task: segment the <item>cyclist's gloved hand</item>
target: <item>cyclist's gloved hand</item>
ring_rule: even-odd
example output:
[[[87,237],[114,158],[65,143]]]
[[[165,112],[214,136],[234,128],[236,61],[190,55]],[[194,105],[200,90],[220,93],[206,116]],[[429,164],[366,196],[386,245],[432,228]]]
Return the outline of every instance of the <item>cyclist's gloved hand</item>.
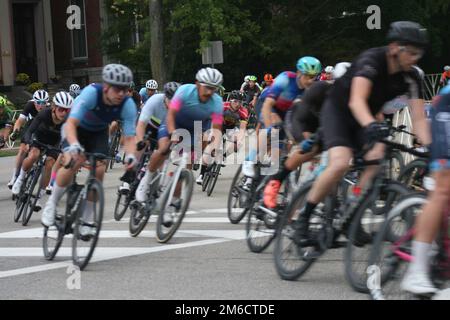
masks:
[[[18,137],[19,135],[19,131],[17,130],[15,130],[10,136],[11,141],[15,141]]]
[[[311,152],[316,141],[315,140],[313,136],[312,137],[301,142],[300,146],[301,150],[302,155],[303,154]]]
[[[63,149],[64,153],[68,153],[72,155],[78,155],[85,151],[84,150],[79,143],[75,143]]]
[[[374,122],[370,124],[365,128],[365,134],[366,140],[368,143],[372,142],[376,142],[388,137],[390,134],[390,128],[388,124],[384,122]]]
[[[137,164],[138,162],[136,156],[133,154],[127,154],[124,160],[125,160],[125,165],[126,165],[128,170],[134,168]]]

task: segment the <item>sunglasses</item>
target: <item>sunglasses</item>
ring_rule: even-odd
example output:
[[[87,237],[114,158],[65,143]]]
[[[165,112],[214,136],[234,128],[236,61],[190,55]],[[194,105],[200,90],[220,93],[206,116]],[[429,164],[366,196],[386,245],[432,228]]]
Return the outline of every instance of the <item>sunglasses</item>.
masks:
[[[128,86],[116,86],[112,85],[111,87],[114,91],[118,93],[123,92],[128,92],[129,88]]]
[[[424,55],[424,51],[422,50],[416,50],[409,48],[406,46],[401,46],[399,47],[400,51],[406,52],[412,57],[417,59],[421,59]]]
[[[61,107],[57,107],[56,110],[62,113],[69,113],[70,111],[70,109]]]
[[[213,87],[206,84],[200,83],[200,87],[201,86],[210,91],[216,92],[218,89],[217,87]]]
[[[47,104],[47,101],[43,100],[35,100],[35,103],[39,105],[44,106]]]

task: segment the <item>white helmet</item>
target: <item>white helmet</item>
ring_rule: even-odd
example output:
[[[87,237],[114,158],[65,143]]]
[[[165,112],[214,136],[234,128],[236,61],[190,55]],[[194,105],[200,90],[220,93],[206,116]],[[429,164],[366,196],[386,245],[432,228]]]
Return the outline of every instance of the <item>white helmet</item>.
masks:
[[[335,65],[333,72],[333,78],[336,80],[340,78],[345,75],[345,74],[351,66],[351,63],[347,62],[342,62]]]
[[[325,73],[329,74],[333,73],[334,69],[335,68],[331,66],[327,66],[325,69]]]
[[[450,71],[450,66],[445,66],[444,69],[444,71]]]
[[[74,101],[72,96],[68,93],[64,91],[62,91],[57,93],[56,93],[53,99],[53,102],[56,106],[68,109],[71,109],[72,107],[73,101]]]
[[[129,87],[133,79],[133,75],[130,69],[124,65],[118,64],[108,64],[103,68],[102,75],[103,81],[111,85],[121,86],[125,87]]]
[[[74,94],[79,95],[81,90],[81,87],[77,84],[71,84],[69,88],[69,92],[72,93],[76,93]]]
[[[196,75],[196,80],[201,83],[214,87],[220,87],[223,81],[223,75],[216,69],[207,67],[207,68],[200,69]]]
[[[158,83],[154,80],[148,80],[146,83],[146,88],[152,90],[157,90],[158,88]]]
[[[33,99],[35,102],[39,101],[43,101],[48,102],[49,98],[47,91],[43,90],[36,90],[33,95]]]
[[[245,83],[249,82],[251,76],[250,75],[246,75],[248,76],[245,76],[244,81],[245,82],[247,82]]]

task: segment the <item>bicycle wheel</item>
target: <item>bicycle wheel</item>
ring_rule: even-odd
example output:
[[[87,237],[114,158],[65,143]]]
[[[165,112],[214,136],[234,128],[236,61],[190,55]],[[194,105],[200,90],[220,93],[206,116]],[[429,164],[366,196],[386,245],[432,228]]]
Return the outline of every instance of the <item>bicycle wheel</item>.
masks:
[[[422,192],[426,191],[423,185],[423,180],[428,170],[428,166],[425,160],[421,159],[416,159],[410,163],[406,166],[398,177],[398,181],[399,181],[412,190]]]
[[[202,192],[205,192],[207,189],[209,183],[211,179],[211,172],[213,168],[211,165],[210,167],[208,167],[204,175],[202,185]]]
[[[246,201],[250,196],[249,192],[242,190],[242,186],[244,185],[246,179],[242,172],[242,164],[238,169],[233,179],[229,193],[227,203],[227,214],[229,219],[232,224],[239,224],[240,222],[248,212],[248,206],[246,206]]]
[[[135,201],[130,204],[131,213],[130,214],[129,229],[131,237],[136,237],[140,234],[147,224],[152,212],[154,208],[154,201],[151,203],[145,203],[145,204]]]
[[[27,225],[33,213],[36,204],[39,199],[39,195],[41,188],[39,181],[41,176],[41,174],[43,167],[38,167],[34,172],[32,179],[31,177],[31,182],[26,192],[27,194],[26,206],[23,213],[22,218],[22,225],[25,226]],[[37,186],[37,190],[35,190]]]
[[[414,299],[414,296],[401,290],[400,283],[408,267],[408,261],[411,257],[411,247],[414,234],[413,227],[415,218],[422,212],[422,207],[427,202],[425,194],[409,194],[402,198],[396,206],[389,212],[388,217],[376,237],[371,250],[368,263],[369,264],[368,273],[370,273],[368,284],[371,298],[375,300],[393,300]],[[396,230],[397,238],[393,242],[391,235],[393,230]]]
[[[214,189],[218,179],[219,175],[220,175],[221,165],[217,164],[214,164],[214,166],[211,171],[211,179],[208,185],[207,192],[207,196],[210,197]]]
[[[275,230],[276,226],[277,218],[273,218],[259,208],[262,204],[259,202],[257,202],[250,211],[247,221],[246,226],[246,238],[247,244],[251,252],[256,253],[261,253],[269,247],[275,237]]]
[[[387,214],[398,202],[401,197],[411,192],[405,187],[399,183],[395,182],[390,182],[384,186],[378,195],[370,195],[363,200],[351,222],[348,233],[348,240],[344,256],[345,272],[347,280],[353,289],[361,293],[368,293],[367,282],[367,272],[368,262],[373,240],[381,228],[386,218]],[[378,209],[374,211],[374,203],[377,203]],[[379,198],[384,198],[381,204]]]
[[[120,221],[123,217],[128,209],[130,205],[132,198],[130,195],[122,194],[118,189],[117,193],[117,197],[114,210],[114,218],[116,221]]]
[[[276,270],[281,279],[293,281],[302,276],[311,266],[317,260],[317,248],[313,247],[301,247],[296,243],[295,234],[295,230],[293,226],[294,221],[297,219],[301,209],[305,206],[307,197],[313,183],[312,181],[307,183],[294,194],[292,200],[282,215],[276,230],[274,249],[274,258]],[[318,220],[313,218],[314,214],[310,220],[310,227],[309,229],[311,233],[320,228],[320,224],[317,224]],[[316,211],[321,209],[319,205]]]
[[[68,220],[70,213],[71,207],[68,200],[74,188],[73,185],[65,190],[58,204],[56,209],[55,224],[50,227],[44,227],[43,248],[44,256],[46,260],[53,260],[57,253],[63,241],[63,239],[66,233],[67,223],[72,224]]]
[[[114,164],[115,162],[115,158],[116,152],[118,149],[120,141],[120,136],[118,136],[118,132],[116,132],[112,141],[110,145],[110,147],[108,151],[108,155],[114,159],[111,159],[107,160],[106,171],[109,169],[113,169]]]
[[[26,210],[27,202],[28,197],[27,196],[26,189],[27,191],[31,182],[30,176],[33,174],[33,169],[31,170],[29,174],[26,175],[25,180],[23,183],[20,194],[16,196],[16,205],[14,213],[14,222],[18,222],[22,215],[25,210]]]
[[[74,265],[78,266],[82,271],[87,266],[94,252],[99,236],[102,224],[104,205],[104,193],[103,188],[100,182],[96,180],[93,180],[89,183],[87,193],[89,198],[96,200],[90,203],[85,199],[78,205],[72,242],[72,258]],[[87,205],[92,205],[92,216],[90,217],[85,216],[85,209]],[[89,228],[89,232],[83,233],[81,228]]]
[[[180,199],[181,203],[178,211],[171,203],[168,203],[174,199],[169,199],[171,183],[166,187],[161,203],[159,215],[156,224],[156,233],[157,241],[161,243],[166,243],[171,239],[180,226],[188,208],[192,197],[194,182],[194,178],[190,170],[183,169],[178,180],[179,181],[172,181],[172,183],[178,183],[180,190]]]

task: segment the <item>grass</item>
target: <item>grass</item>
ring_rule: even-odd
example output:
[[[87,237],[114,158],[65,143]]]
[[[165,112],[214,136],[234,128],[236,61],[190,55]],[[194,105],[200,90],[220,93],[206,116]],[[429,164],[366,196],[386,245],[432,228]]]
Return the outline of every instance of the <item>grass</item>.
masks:
[[[0,150],[0,157],[4,157],[15,156],[17,155],[18,151],[17,149],[12,149],[7,150]]]

